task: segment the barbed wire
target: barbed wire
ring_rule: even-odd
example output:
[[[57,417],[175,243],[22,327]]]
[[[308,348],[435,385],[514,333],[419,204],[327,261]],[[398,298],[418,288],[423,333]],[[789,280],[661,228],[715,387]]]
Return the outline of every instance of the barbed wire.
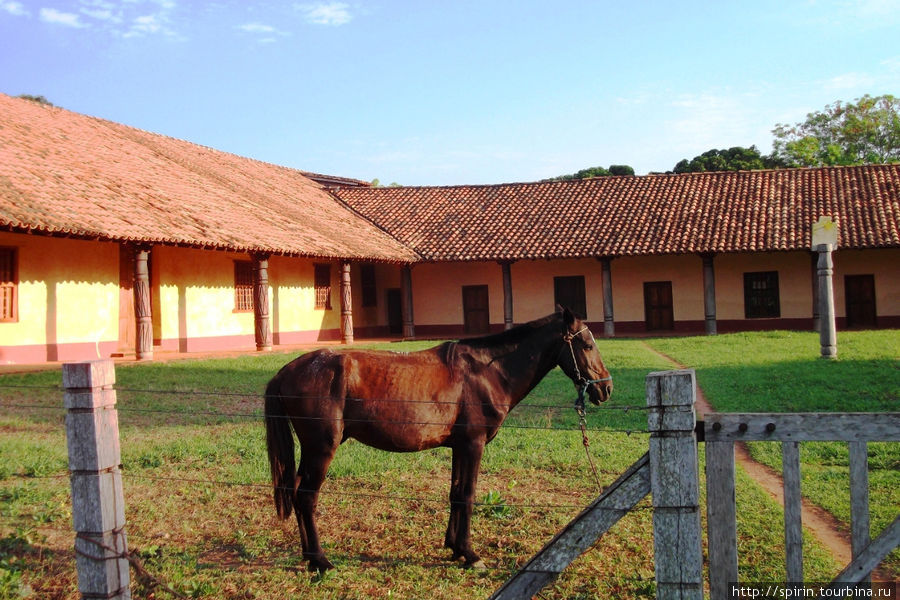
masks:
[[[265,415],[261,413],[249,413],[142,408],[117,405],[117,410],[121,413],[177,415],[195,417],[213,417],[235,419],[281,419],[307,421],[338,421],[357,424],[381,424],[467,428],[479,428],[493,429],[497,425],[470,423],[408,420],[404,421],[396,420],[349,418],[341,416],[329,417],[297,415]],[[535,425],[516,423],[516,417],[514,412],[512,417],[501,424],[499,428],[552,431],[581,431],[577,424],[570,427],[542,425]],[[586,431],[596,433],[648,434],[647,430],[642,428],[606,427],[587,427]],[[65,407],[34,404],[0,403],[0,407],[36,410],[65,411]],[[561,411],[569,408],[556,406]]]
[[[204,396],[262,399],[266,396],[261,392],[240,392],[141,388],[113,387],[116,393],[139,394],[180,395],[191,397]],[[432,406],[448,405],[457,406],[494,407],[493,403],[486,401],[462,401],[421,399],[423,400],[387,398],[379,399],[351,397],[345,397],[345,401],[408,404],[420,404]],[[325,396],[318,394],[277,394],[276,397],[289,400],[333,400],[334,396]],[[620,410],[626,412],[634,410],[647,411],[649,407],[642,405],[629,405],[621,406],[608,404],[591,407],[591,410]],[[515,408],[536,409],[564,409],[572,406],[553,404],[539,404],[532,402],[520,402]],[[59,386],[39,386],[8,384],[0,383],[0,389],[7,388],[42,389],[50,391],[65,392],[66,388]]]

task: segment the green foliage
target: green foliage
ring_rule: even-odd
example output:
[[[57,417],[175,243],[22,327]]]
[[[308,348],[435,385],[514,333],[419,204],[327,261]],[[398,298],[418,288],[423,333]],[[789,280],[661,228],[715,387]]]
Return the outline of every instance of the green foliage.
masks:
[[[673,170],[675,174],[695,172],[754,170],[773,168],[784,165],[772,157],[761,155],[754,144],[748,148],[737,146],[724,150],[712,149],[689,160],[684,158],[676,164]]]
[[[548,179],[543,181],[567,181],[584,179],[596,177],[613,176],[631,176],[635,175],[634,169],[627,165],[610,165],[609,169],[599,166],[591,167],[580,170],[573,174],[563,175]]]
[[[775,137],[772,155],[790,166],[815,166],[877,164],[900,162],[900,100],[891,95],[873,96],[865,95],[852,103],[835,102],[820,111],[809,113],[805,121],[794,125],[779,124],[771,131]]]
[[[16,97],[18,98],[28,100],[42,105],[49,106],[55,106],[48,100],[42,95],[21,94]]]

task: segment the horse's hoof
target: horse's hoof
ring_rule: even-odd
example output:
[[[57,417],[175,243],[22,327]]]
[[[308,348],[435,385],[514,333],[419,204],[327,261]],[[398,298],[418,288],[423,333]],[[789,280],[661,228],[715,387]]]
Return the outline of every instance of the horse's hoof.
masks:
[[[334,565],[325,557],[310,559],[308,566],[308,571],[313,573],[322,574],[329,570],[334,569]]]
[[[481,571],[487,569],[487,567],[483,560],[479,559],[471,563],[467,562],[464,566],[465,568],[475,570]]]

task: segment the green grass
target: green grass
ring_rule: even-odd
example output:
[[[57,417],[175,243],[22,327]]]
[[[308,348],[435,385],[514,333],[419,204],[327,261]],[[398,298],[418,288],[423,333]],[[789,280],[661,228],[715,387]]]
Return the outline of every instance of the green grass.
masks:
[[[840,332],[838,358],[831,361],[819,358],[819,337],[814,333],[777,331],[721,335],[716,337],[664,338],[647,340],[651,346],[685,365],[696,369],[698,384],[714,408],[721,412],[900,412],[900,332],[893,330]],[[850,520],[848,445],[838,442],[801,443],[801,488],[804,496],[833,515],[848,528]],[[894,520],[900,505],[900,443],[869,443],[870,510],[873,538]],[[751,456],[781,473],[781,444],[759,442],[749,444]],[[900,551],[894,551],[886,560],[886,567],[900,573]]]
[[[181,361],[116,366],[129,541],[152,572],[183,593],[199,598],[366,598],[375,596],[449,598],[487,596],[597,494],[572,406],[575,396],[573,385],[558,369],[550,374],[515,411],[485,453],[473,526],[473,541],[490,568],[483,572],[466,571],[449,562],[441,546],[446,522],[450,463],[448,449],[406,454],[384,453],[349,440],[334,459],[320,502],[320,525],[327,554],[340,568],[319,579],[303,572],[295,522],[277,522],[271,503],[261,415],[261,392],[266,382],[293,355],[274,353],[227,359]],[[699,382],[714,405],[732,410],[818,410],[817,398],[834,391],[842,400],[830,409],[897,410],[897,332],[841,333],[840,359],[829,364],[816,358],[818,340],[804,334],[781,332],[705,338],[598,341],[598,346],[615,378],[614,397],[601,408],[588,406],[589,449],[606,485],[646,451],[645,379],[648,372],[672,367],[647,344],[697,369]],[[72,598],[75,593],[66,455],[58,371],[0,377],[0,517],[0,598],[14,598],[29,585],[37,598]],[[651,513],[645,503],[619,523],[542,594],[545,598],[653,597]],[[741,473],[738,492],[741,577],[747,580],[781,580],[783,558],[779,507]],[[871,446],[873,505],[896,507],[896,451]],[[809,540],[806,573],[810,579],[830,579],[840,567]],[[376,345],[389,350],[415,350],[434,343]],[[149,581],[134,582],[135,597],[145,597],[153,591]],[[804,466],[825,461],[803,454]],[[777,390],[788,385],[790,407]],[[800,395],[810,385],[819,389]]]

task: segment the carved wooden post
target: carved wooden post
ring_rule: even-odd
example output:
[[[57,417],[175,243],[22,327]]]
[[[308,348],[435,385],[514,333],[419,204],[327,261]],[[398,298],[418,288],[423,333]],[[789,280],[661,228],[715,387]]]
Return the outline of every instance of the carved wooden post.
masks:
[[[121,461],[117,420],[114,363],[109,359],[86,362],[63,364],[62,373],[65,406],[68,411],[65,419],[71,486],[73,525],[76,532],[75,546],[79,593],[84,598],[104,598],[129,599],[129,563],[126,557],[127,549],[122,481],[119,465]]]
[[[615,337],[615,332],[612,287],[611,274],[611,259],[607,257],[600,258],[602,270],[603,300],[604,312],[604,333],[606,337]]]
[[[268,254],[253,254],[252,258],[254,305],[254,323],[256,347],[258,351],[272,351],[272,335],[270,322],[268,272]]]
[[[695,430],[696,422],[694,403],[696,395],[695,373],[692,369],[651,373],[646,378],[646,389],[650,438],[650,478],[653,508],[653,521],[657,599],[703,599],[701,523],[699,505],[699,470]]]
[[[511,277],[511,262],[507,261],[501,262],[503,283],[504,301],[504,329],[509,331],[513,326],[513,295]]]
[[[403,329],[403,337],[410,339],[415,337],[415,332],[413,308],[413,296],[411,276],[411,265],[404,265],[401,271],[401,296]]]
[[[137,360],[153,360],[153,333],[148,260],[150,255],[150,247],[142,245],[135,247],[134,274],[134,282],[133,287],[136,328],[135,351]]]
[[[822,244],[817,246],[818,260],[819,302],[820,334],[821,356],[827,359],[835,358],[837,354],[837,347],[833,285],[833,273],[832,250],[831,244]]]
[[[703,268],[704,301],[705,323],[705,330],[707,335],[717,335],[716,301],[715,286],[714,263],[714,254],[702,254]]]
[[[343,344],[352,344],[354,341],[354,334],[352,310],[351,271],[351,266],[349,262],[341,262],[341,269],[340,291],[341,301],[341,340]]]

